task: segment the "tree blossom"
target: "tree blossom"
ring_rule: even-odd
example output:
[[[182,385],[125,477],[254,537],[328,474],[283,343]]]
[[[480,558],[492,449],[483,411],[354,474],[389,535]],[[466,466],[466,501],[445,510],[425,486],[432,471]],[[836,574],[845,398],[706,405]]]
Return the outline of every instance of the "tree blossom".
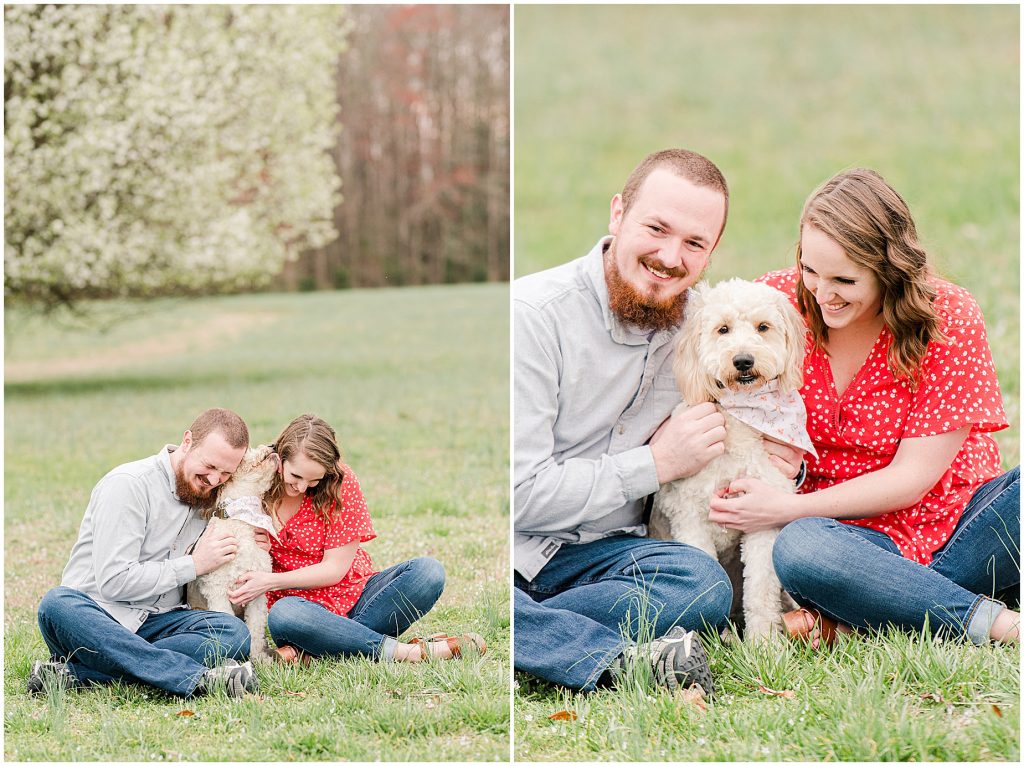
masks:
[[[302,249],[322,246],[337,237],[332,220],[340,183],[329,151],[336,145],[335,69],[346,38],[342,12],[337,6],[5,6],[5,296],[44,305],[73,304],[85,298],[201,292],[263,284]]]

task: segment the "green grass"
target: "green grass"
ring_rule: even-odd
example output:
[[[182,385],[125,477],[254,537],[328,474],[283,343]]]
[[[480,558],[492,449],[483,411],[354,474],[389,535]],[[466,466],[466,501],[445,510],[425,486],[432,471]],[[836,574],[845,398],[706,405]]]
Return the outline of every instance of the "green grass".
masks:
[[[749,278],[793,263],[799,216],[805,199],[817,185],[844,168],[862,165],[879,170],[908,201],[926,249],[942,274],[970,290],[984,310],[1011,428],[997,435],[1006,467],[1019,463],[1019,236],[1019,9],[1014,6],[711,6],[517,6],[515,13],[515,275],[523,275],[582,256],[607,230],[609,202],[642,157],[657,149],[678,145],[705,153],[721,167],[730,185],[730,219],[707,276],[713,281],[733,276]]]
[[[609,201],[643,155],[675,145],[703,152],[721,167],[731,187],[730,218],[707,278],[746,277],[792,264],[802,202],[818,184],[842,169],[860,165],[878,169],[911,205],[924,245],[941,273],[972,291],[984,312],[1011,428],[996,434],[1006,468],[1020,461],[1019,436],[1019,8],[1009,6],[527,6],[515,10],[515,275],[523,275],[582,256],[607,229]],[[1019,760],[1019,656],[1017,648],[986,648],[890,635],[853,639],[836,653],[815,654],[790,645],[776,650],[711,645],[722,696],[704,712],[666,694],[638,690],[569,694],[523,675],[516,675],[515,748],[519,760],[614,761],[647,760]],[[758,678],[769,688],[795,691],[793,700],[758,693]],[[576,721],[552,722],[548,716],[565,708],[577,712]],[[943,703],[923,696],[939,690]]]
[[[6,317],[4,710],[6,760],[249,760],[272,761],[341,760],[506,760],[509,752],[508,475],[508,285],[488,285],[230,297],[96,305],[94,321],[109,324],[107,332],[73,326],[67,317],[40,318],[9,309]],[[447,588],[436,608],[412,629],[414,633],[478,631],[489,641],[487,656],[458,662],[393,667],[358,659],[317,661],[310,668],[260,667],[261,696],[237,702],[216,695],[184,701],[141,686],[121,685],[30,699],[24,685],[31,662],[47,654],[34,620],[39,599],[58,582],[94,484],[108,469],[177,442],[195,414],[209,406],[229,406],[247,419],[254,442],[269,442],[294,415],[314,411],[336,427],[344,456],[359,476],[379,538],[366,545],[379,569],[418,555],[433,555],[447,568]]]
[[[770,648],[723,644],[715,638],[708,641],[717,695],[704,709],[678,695],[634,687],[583,694],[554,690],[544,683],[519,674],[515,709],[516,759],[522,761],[908,761],[1019,761],[1019,656],[1017,647],[977,647],[959,642],[942,642],[931,637],[894,634],[841,638],[835,650],[816,653],[804,645],[783,642]],[[575,720],[557,721],[549,717],[562,710],[576,714]],[[760,690],[760,686],[792,696],[776,696]]]

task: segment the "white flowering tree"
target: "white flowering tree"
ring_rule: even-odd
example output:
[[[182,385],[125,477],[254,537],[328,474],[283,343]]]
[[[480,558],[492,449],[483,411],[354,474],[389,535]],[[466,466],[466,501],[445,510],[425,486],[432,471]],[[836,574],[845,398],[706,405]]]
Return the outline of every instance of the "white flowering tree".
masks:
[[[329,152],[336,142],[335,69],[345,36],[338,6],[5,6],[5,298],[47,306],[74,305],[85,298],[203,292],[264,283],[301,249],[321,246],[336,237],[332,219],[340,184]]]

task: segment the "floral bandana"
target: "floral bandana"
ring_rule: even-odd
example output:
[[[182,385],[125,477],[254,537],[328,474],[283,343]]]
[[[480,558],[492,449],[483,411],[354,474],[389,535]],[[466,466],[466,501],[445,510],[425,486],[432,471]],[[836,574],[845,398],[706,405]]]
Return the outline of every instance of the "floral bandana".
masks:
[[[817,454],[806,430],[806,412],[802,399],[795,390],[783,395],[779,390],[777,381],[772,381],[758,390],[735,392],[726,388],[721,392],[718,403],[726,413],[763,434],[777,440],[808,452],[816,458]]]
[[[278,535],[270,516],[263,512],[261,498],[254,496],[246,496],[228,502],[224,508],[225,517],[239,520],[258,528],[265,529],[277,540]]]

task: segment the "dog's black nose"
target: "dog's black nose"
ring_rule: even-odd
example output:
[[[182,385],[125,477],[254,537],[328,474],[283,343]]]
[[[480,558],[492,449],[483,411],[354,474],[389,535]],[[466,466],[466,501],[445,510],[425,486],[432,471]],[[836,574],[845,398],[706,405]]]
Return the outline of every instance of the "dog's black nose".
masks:
[[[755,361],[753,356],[748,354],[740,354],[735,356],[732,361],[735,368],[740,372],[748,372],[754,365]]]

